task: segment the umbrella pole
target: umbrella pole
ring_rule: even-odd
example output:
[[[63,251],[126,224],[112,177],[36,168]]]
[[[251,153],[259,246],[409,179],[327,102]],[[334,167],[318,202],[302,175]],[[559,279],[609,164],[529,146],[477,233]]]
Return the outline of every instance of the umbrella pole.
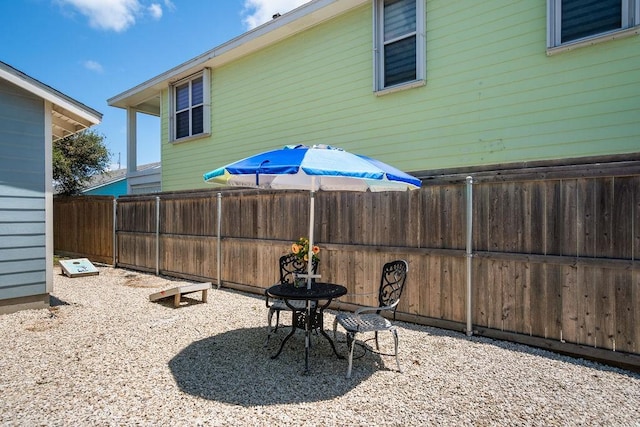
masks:
[[[308,255],[307,278],[307,289],[311,289],[312,276],[313,272],[312,262],[313,258],[314,234],[314,228],[315,194],[314,188],[315,182],[315,177],[312,177],[312,189],[310,193],[310,210],[309,219],[310,217],[309,226],[309,246]]]

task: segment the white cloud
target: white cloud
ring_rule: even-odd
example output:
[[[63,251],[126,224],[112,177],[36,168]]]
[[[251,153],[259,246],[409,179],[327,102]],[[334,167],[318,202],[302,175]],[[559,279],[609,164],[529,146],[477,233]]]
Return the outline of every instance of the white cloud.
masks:
[[[176,7],[171,0],[164,0],[165,8],[171,11],[175,10],[176,8]]]
[[[126,30],[136,23],[136,19],[147,13],[154,19],[160,19],[163,14],[162,6],[158,3],[153,3],[148,6],[143,6],[139,0],[55,0],[59,3],[65,6],[69,6],[88,18],[90,26],[97,29],[121,32]],[[176,8],[170,0],[165,0],[165,6],[169,9]]]
[[[163,11],[161,5],[154,3],[149,6],[148,9],[149,12],[154,19],[159,19],[162,17]]]
[[[97,73],[101,73],[103,72],[103,68],[101,64],[96,61],[90,60],[86,60],[83,64],[86,69],[97,72]]]
[[[245,0],[242,14],[243,16],[243,22],[248,30],[256,27],[273,19],[273,15],[277,13],[283,14],[290,11],[303,4],[309,2],[309,0]]]

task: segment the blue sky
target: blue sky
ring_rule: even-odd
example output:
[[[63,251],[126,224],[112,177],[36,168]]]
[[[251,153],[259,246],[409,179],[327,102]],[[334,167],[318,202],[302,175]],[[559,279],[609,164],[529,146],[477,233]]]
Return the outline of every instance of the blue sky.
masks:
[[[275,12],[286,13],[308,0],[2,0],[0,4],[0,60],[102,113],[103,121],[95,130],[104,135],[106,145],[112,155],[112,162],[117,164],[119,156],[123,168],[126,164],[126,111],[106,105],[108,99],[235,37],[267,21]],[[139,165],[160,160],[159,119],[138,114],[138,146],[137,161]]]

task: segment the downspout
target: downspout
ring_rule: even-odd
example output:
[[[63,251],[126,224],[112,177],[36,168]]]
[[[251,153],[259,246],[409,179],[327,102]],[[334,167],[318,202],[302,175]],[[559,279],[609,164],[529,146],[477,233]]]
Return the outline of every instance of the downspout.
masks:
[[[221,226],[222,202],[222,195],[219,191],[217,194],[217,288],[218,290],[221,286]]]
[[[473,222],[473,191],[472,187],[473,183],[473,178],[470,176],[466,176],[466,193],[467,197],[466,204],[466,275],[467,282],[466,289],[466,336],[473,336],[472,313],[472,244]]]

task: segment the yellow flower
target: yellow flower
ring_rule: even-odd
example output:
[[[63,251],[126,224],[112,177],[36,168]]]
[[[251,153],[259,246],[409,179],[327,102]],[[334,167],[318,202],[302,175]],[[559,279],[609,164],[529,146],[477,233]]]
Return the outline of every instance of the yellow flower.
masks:
[[[301,250],[300,246],[296,243],[293,243],[291,249],[294,254],[299,254],[300,250]]]

